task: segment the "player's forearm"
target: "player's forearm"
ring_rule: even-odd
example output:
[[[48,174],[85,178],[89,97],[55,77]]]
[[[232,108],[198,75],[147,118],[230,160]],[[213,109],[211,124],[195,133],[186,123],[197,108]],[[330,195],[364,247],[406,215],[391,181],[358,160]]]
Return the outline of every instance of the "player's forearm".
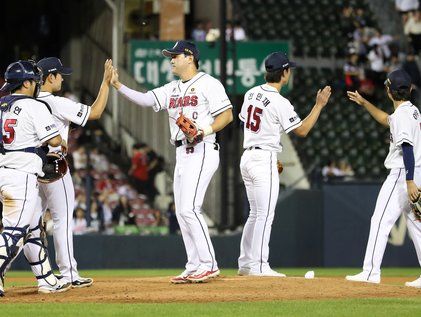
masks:
[[[221,130],[227,125],[234,120],[233,119],[232,109],[228,109],[217,116],[211,126],[213,133],[215,133]]]
[[[109,84],[103,82],[101,85],[98,95],[96,99],[92,105],[90,114],[88,120],[95,120],[100,118],[106,106],[108,98],[109,92]]]
[[[307,135],[311,130],[314,126],[318,119],[323,108],[323,107],[317,104],[315,105],[314,105],[311,111],[303,121],[301,126],[294,130],[294,133],[300,137],[306,137]]]
[[[388,114],[375,106],[371,103],[367,101],[364,101],[362,105],[370,114],[375,120],[384,126],[388,127],[389,126],[388,119]]]
[[[129,88],[122,84],[118,90],[118,92],[121,94],[126,98],[135,103],[143,107],[153,107],[155,104],[155,99],[153,93],[150,91],[143,93]]]
[[[56,147],[61,145],[62,143],[62,139],[60,135],[58,135],[52,138],[47,141],[48,145],[53,146],[51,147]]]

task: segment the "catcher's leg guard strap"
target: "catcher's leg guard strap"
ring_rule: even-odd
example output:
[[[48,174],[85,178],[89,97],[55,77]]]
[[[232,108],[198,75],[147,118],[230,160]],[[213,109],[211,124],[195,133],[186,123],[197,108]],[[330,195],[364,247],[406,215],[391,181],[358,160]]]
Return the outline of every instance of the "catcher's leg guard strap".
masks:
[[[57,280],[53,273],[51,266],[47,248],[46,245],[46,237],[44,228],[42,224],[42,220],[40,219],[39,225],[35,227],[30,229],[31,237],[26,240],[25,256],[37,280],[42,280],[39,285],[43,284],[56,285]]]
[[[23,245],[25,238],[27,234],[27,230],[28,226],[23,227],[4,227],[4,230],[0,236],[0,276],[3,277],[5,273],[7,267],[11,262],[18,254],[21,246]]]

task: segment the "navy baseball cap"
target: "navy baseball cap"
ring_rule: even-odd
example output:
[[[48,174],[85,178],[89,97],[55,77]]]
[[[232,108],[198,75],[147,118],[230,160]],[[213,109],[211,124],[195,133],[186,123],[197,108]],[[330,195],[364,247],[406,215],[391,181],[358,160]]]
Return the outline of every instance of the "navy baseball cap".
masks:
[[[198,61],[200,56],[199,51],[194,43],[189,41],[181,40],[176,42],[172,49],[166,49],[162,50],[162,54],[167,57],[172,57],[173,55],[177,55],[181,54],[190,55],[194,56]]]
[[[267,56],[265,60],[265,68],[267,72],[272,72],[289,68],[293,68],[296,67],[296,63],[289,60],[286,54],[282,52],[274,52]]]
[[[387,78],[384,84],[388,86],[391,90],[397,90],[403,88],[407,88],[408,90],[411,86],[411,78],[408,74],[408,73],[401,69],[398,69],[388,74]]]
[[[72,68],[68,67],[64,67],[60,59],[55,57],[48,57],[40,60],[37,64],[37,66],[41,68],[42,71],[44,76],[53,73],[59,73],[63,75],[70,75],[72,72]]]

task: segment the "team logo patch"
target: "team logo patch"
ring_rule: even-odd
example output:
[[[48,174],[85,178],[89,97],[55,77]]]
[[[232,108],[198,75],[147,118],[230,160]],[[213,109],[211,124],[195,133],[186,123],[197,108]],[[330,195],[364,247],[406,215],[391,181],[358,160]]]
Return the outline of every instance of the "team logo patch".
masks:
[[[415,110],[413,114],[414,119],[417,120],[419,116],[419,114],[418,110]]]

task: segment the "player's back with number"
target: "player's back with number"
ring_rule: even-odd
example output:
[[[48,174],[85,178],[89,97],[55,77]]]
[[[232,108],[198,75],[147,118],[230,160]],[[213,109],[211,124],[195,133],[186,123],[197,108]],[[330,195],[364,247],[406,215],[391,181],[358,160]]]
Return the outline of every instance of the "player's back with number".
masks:
[[[398,168],[403,168],[404,166],[402,158],[402,153],[401,144],[405,142],[413,146],[415,166],[421,166],[421,116],[418,108],[409,101],[406,101],[399,106],[389,117],[389,122],[391,134],[390,138],[391,138],[389,153],[385,161],[385,165],[387,169]]]
[[[40,168],[42,164],[41,158],[36,153],[26,153],[22,151],[16,151],[22,149],[33,147],[38,147],[44,142],[57,134],[57,130],[54,124],[50,113],[45,105],[31,98],[26,98],[15,101],[12,105],[9,111],[3,113],[3,135],[4,149],[17,152],[10,152],[5,155],[0,155],[0,165],[30,173],[41,173]]]
[[[240,114],[240,118],[244,123],[244,148],[248,148],[254,146],[258,146],[264,149],[278,151],[282,149],[280,143],[280,133],[287,133],[299,126],[301,121],[290,102],[285,98],[279,94],[277,90],[266,84],[250,89],[245,95],[244,100]]]

